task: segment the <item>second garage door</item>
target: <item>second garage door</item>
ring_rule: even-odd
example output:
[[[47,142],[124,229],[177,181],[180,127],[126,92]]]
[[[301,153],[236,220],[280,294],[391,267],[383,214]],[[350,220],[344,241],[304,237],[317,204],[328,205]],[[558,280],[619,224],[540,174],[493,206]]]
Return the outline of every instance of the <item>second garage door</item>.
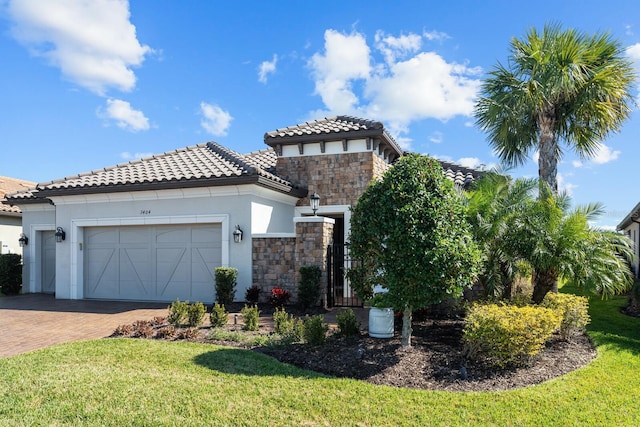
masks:
[[[85,228],[84,233],[84,294],[86,298],[151,301],[173,301],[178,298],[182,300],[209,302],[214,301],[214,269],[221,265],[222,249],[221,226],[213,224],[205,225],[172,225],[105,227]]]

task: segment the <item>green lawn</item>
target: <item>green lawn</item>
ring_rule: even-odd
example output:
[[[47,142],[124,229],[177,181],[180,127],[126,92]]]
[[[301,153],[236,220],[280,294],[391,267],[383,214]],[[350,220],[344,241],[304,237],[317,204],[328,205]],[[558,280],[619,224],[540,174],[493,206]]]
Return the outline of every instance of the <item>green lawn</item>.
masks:
[[[108,339],[62,345],[24,355],[0,360],[0,425],[164,425],[179,426],[202,425],[363,425],[523,425],[532,426],[618,425],[640,426],[640,319],[625,318],[617,311],[625,302],[624,297],[605,301],[591,297],[591,335],[598,348],[599,357],[587,367],[544,384],[514,391],[490,393],[460,393],[421,391],[378,386],[358,381],[329,378],[281,364],[268,357],[253,352],[201,344],[123,339]]]

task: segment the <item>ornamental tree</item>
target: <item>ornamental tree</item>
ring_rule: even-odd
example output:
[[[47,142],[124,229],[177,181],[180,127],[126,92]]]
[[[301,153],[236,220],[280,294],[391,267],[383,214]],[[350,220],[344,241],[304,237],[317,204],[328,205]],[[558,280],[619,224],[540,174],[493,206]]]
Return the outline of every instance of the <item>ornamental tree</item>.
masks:
[[[413,310],[426,308],[447,298],[460,296],[465,287],[470,287],[478,272],[480,255],[465,218],[465,209],[461,195],[452,182],[446,178],[439,162],[431,158],[415,154],[404,155],[378,182],[372,182],[352,209],[350,246],[352,259],[359,260],[347,273],[355,292],[362,300],[372,297],[374,286],[379,285],[388,290],[388,300],[394,309],[403,312],[402,346],[411,346],[411,323]]]

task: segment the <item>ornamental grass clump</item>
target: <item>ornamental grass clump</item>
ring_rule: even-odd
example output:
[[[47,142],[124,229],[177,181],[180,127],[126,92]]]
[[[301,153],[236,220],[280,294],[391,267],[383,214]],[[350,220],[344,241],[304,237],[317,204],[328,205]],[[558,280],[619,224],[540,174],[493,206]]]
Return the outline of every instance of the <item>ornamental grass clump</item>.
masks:
[[[526,364],[541,351],[545,343],[560,326],[562,318],[555,310],[536,306],[519,307],[515,306],[491,304],[483,305],[477,304],[471,307],[467,315],[466,322],[463,332],[464,351],[468,359],[485,362],[491,365],[502,367],[509,365],[517,366]]]
[[[583,333],[586,329],[586,325],[590,323],[590,317],[588,313],[588,301],[586,297],[569,294],[552,293],[548,293],[540,306],[555,310],[560,316],[562,320],[560,326],[560,335],[564,340],[568,340],[573,337]]]

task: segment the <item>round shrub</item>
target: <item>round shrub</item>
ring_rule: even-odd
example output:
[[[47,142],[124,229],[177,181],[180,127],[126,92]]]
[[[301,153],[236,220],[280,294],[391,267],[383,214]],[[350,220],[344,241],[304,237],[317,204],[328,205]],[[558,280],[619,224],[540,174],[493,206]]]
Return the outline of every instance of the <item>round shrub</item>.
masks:
[[[338,327],[338,335],[346,337],[351,336],[358,335],[360,331],[360,326],[355,314],[352,309],[348,309],[344,311],[336,314],[336,318]]]
[[[584,332],[587,324],[591,321],[588,312],[588,301],[586,297],[569,294],[552,293],[548,293],[542,302],[540,306],[555,310],[562,319],[560,327],[560,334],[563,339],[567,340]]]
[[[463,339],[466,356],[470,359],[483,359],[490,364],[502,367],[508,365],[520,365],[524,364],[541,351],[545,343],[560,326],[561,318],[557,312],[547,308],[535,306],[528,306],[522,307],[492,304],[482,305],[476,304],[471,307],[467,316],[463,333]]]
[[[187,322],[190,327],[197,327],[202,325],[204,317],[206,313],[206,309],[202,302],[196,302],[187,306]]]
[[[259,310],[257,306],[249,306],[245,305],[241,311],[241,316],[242,314],[244,324],[242,329],[249,331],[255,331],[259,330]]]
[[[305,310],[316,305],[320,296],[320,291],[321,269],[317,266],[302,266],[300,269],[300,280],[298,290],[298,300],[302,307]]]
[[[215,270],[215,279],[216,301],[226,305],[232,303],[235,297],[235,290],[238,272],[237,268],[225,267],[217,267]]]
[[[308,344],[315,345],[321,345],[325,343],[326,339],[326,335],[328,331],[329,327],[324,321],[324,317],[321,315],[310,316],[305,317],[304,328],[304,336],[305,340]]]

